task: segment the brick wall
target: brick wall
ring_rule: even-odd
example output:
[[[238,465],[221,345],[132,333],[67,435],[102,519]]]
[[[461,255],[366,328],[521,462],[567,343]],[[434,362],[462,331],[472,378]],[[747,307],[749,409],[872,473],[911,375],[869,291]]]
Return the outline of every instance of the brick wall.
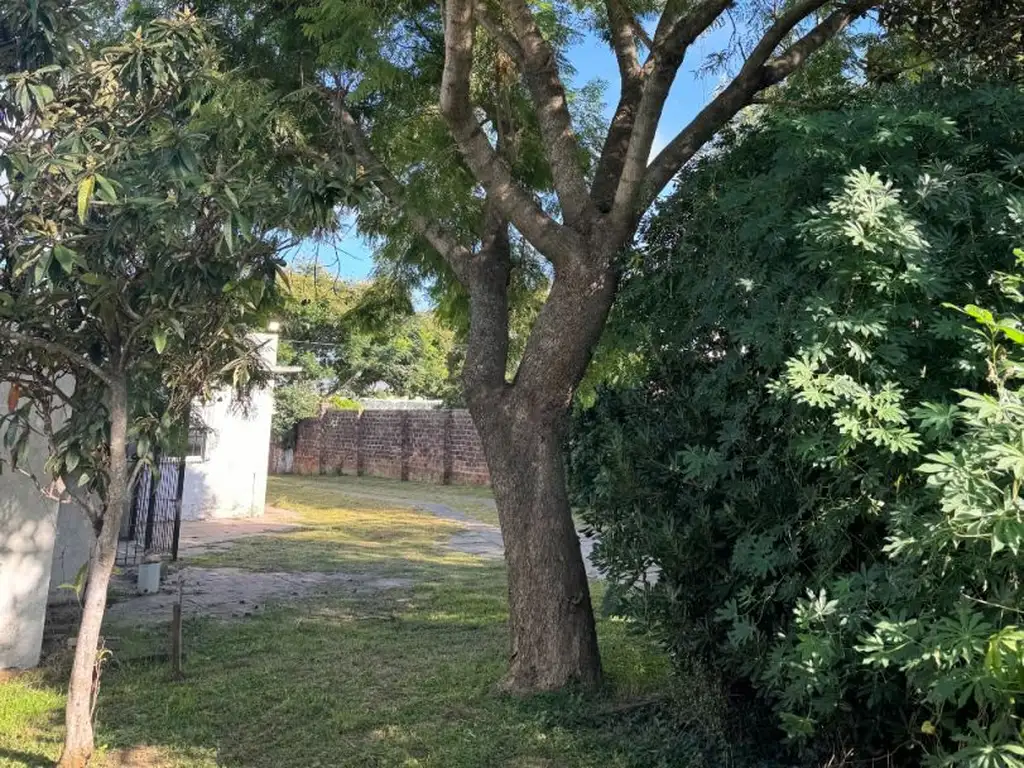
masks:
[[[292,451],[271,450],[270,471],[274,473],[367,475],[426,482],[489,485],[489,476],[479,437],[467,410],[365,410],[361,414],[353,411],[329,411],[322,418],[304,420],[298,425],[296,445]]]

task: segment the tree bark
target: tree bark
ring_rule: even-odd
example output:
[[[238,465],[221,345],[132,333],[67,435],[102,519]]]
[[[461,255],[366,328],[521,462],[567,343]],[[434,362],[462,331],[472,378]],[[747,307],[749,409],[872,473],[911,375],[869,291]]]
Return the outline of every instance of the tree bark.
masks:
[[[554,413],[533,408],[530,402],[511,393],[500,406],[483,410],[479,399],[470,407],[482,436],[504,540],[507,567],[511,649],[509,670],[500,687],[509,693],[522,694],[558,690],[573,684],[591,688],[601,681],[601,666],[588,581],[567,495],[564,470],[563,443],[569,410]]]
[[[127,396],[124,372],[119,372],[110,378],[110,463],[106,503],[90,558],[83,610],[69,686],[66,708],[66,731],[63,751],[59,763],[60,768],[83,768],[89,764],[94,748],[93,723],[94,696],[99,684],[100,664],[98,649],[110,578],[115,564],[122,511],[128,488],[127,443]]]
[[[563,452],[573,394],[586,369],[613,300],[616,282],[609,254],[596,244],[589,252],[576,255],[575,267],[558,273],[543,311],[534,323],[530,341],[513,383],[509,384],[482,361],[496,361],[508,347],[497,344],[498,332],[487,334],[498,304],[487,299],[505,290],[497,274],[479,273],[471,291],[472,328],[467,353],[466,388],[467,402],[483,444],[499,515],[507,562],[511,645],[510,668],[501,688],[517,694],[555,690],[574,684],[592,688],[601,681],[601,667],[588,582],[568,499]],[[470,359],[483,362],[470,367]]]

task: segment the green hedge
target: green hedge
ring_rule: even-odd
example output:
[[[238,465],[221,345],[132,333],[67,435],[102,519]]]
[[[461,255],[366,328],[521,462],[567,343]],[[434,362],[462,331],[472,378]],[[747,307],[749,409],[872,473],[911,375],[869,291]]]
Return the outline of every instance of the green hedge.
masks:
[[[642,248],[624,264],[623,290],[594,367],[602,382],[593,401],[577,411],[568,459],[576,508],[602,538],[596,556],[623,586],[611,591],[610,606],[661,638],[681,662],[697,656],[732,690],[747,690],[774,710],[782,739],[815,764],[834,756],[981,767],[1024,765],[1021,733],[1022,571],[1024,436],[1014,369],[1002,348],[1014,333],[1015,284],[1013,247],[1024,243],[1024,94],[995,86],[965,91],[921,88],[872,94],[846,110],[768,114],[739,130],[689,172],[649,225]],[[1003,329],[985,328],[952,307],[983,306],[1006,318]],[[656,584],[636,580],[653,565],[662,571]]]

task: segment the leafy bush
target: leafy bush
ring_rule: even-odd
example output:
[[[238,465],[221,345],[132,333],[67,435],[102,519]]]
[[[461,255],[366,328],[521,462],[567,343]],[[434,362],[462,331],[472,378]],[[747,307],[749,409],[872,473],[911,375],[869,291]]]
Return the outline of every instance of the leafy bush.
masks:
[[[605,379],[593,406],[576,414],[570,453],[570,479],[576,506],[602,539],[595,556],[623,586],[612,593],[612,606],[657,634],[679,658],[701,657],[738,692],[752,691],[775,708],[782,727],[809,759],[887,757],[903,765],[929,754],[939,765],[1016,766],[1020,724],[1012,680],[1019,658],[1020,567],[1014,568],[1021,516],[1010,455],[1015,436],[1006,379],[992,374],[998,356],[945,304],[1006,308],[1013,246],[1024,237],[1024,94],[1012,89],[892,91],[842,112],[774,113],[739,131],[686,175],[647,230],[644,249],[624,265],[624,288],[595,368]]]
[[[301,381],[277,387],[274,393],[274,408],[272,418],[272,437],[279,444],[285,447],[294,447],[295,427],[303,419],[320,416],[321,397],[313,381]]]
[[[345,411],[356,411],[361,412],[363,409],[362,405],[357,401],[339,394],[335,394],[326,399],[325,403],[330,410]]]

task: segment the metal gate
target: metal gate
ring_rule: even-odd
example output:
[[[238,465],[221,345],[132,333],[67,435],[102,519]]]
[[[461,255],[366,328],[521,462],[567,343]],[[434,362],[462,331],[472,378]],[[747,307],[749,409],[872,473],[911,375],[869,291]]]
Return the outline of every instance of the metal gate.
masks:
[[[149,466],[143,468],[135,485],[129,512],[122,527],[117,560],[120,566],[136,566],[146,555],[158,555],[169,554],[172,560],[177,560],[181,520],[181,512],[186,463],[184,457],[178,458],[155,456],[154,465],[159,468],[155,474]]]

